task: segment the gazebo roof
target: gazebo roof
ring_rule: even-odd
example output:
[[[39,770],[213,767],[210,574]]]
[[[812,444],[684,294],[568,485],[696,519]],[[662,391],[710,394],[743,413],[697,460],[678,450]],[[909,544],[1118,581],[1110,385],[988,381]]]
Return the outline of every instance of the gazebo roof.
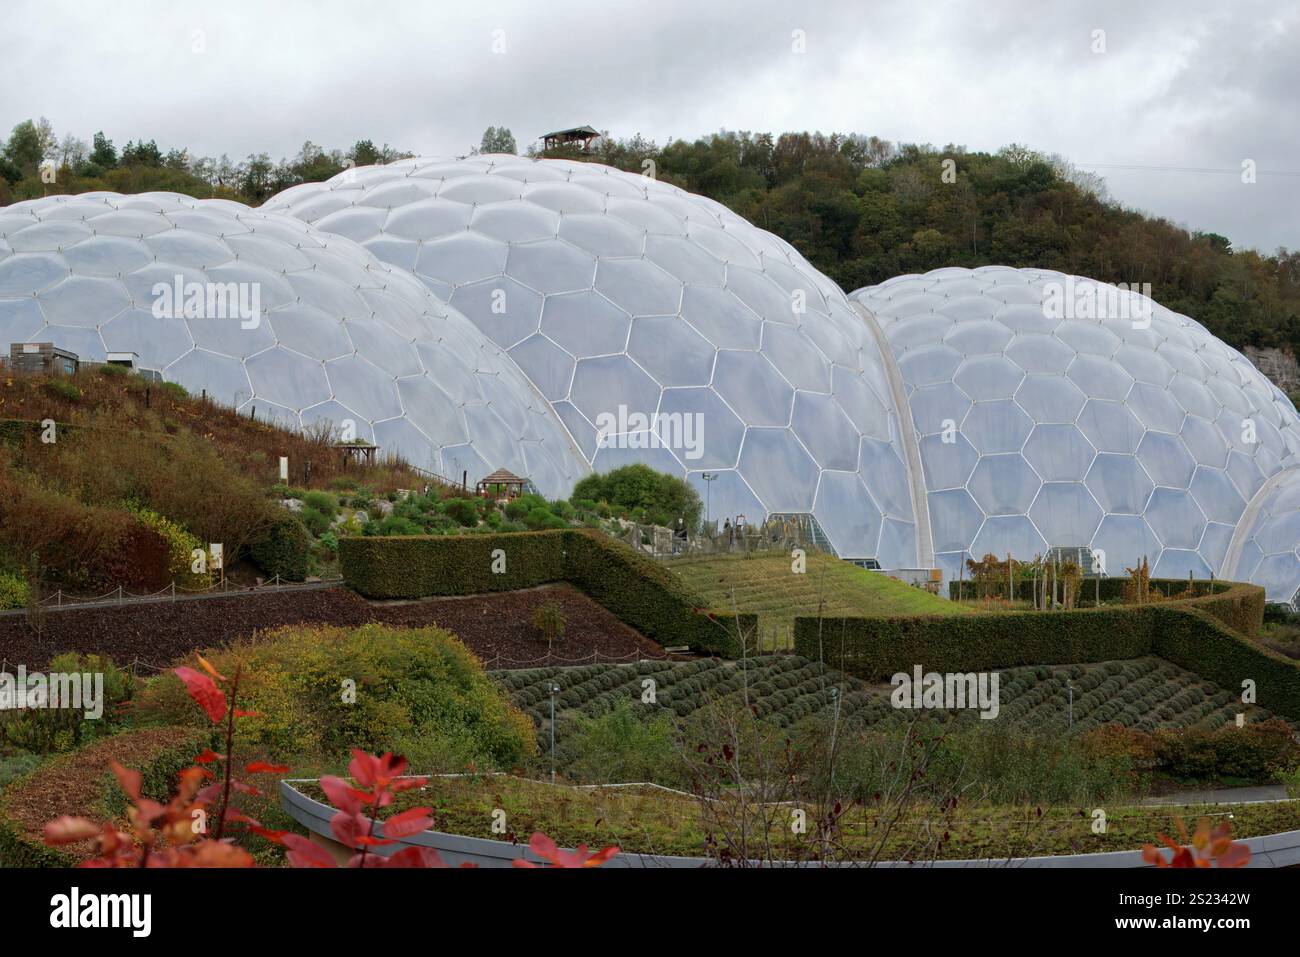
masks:
[[[585,136],[599,136],[600,132],[588,125],[559,131],[543,134],[543,139],[547,139],[555,137],[572,137],[577,138]]]
[[[480,480],[480,484],[522,484],[525,480],[503,468],[497,470],[485,478]]]

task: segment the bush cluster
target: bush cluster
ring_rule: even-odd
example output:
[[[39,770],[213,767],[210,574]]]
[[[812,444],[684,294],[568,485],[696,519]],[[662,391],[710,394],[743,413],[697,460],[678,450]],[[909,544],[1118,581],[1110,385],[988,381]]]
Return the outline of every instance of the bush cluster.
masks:
[[[280,576],[284,581],[303,581],[308,573],[311,539],[302,522],[290,512],[282,511],[272,522],[261,537],[253,542],[250,548],[250,558],[269,577]]]
[[[1300,761],[1300,748],[1295,741],[1295,729],[1285,721],[1276,719],[1251,723],[1241,728],[1229,725],[1212,729],[1195,727],[1175,732],[1167,730],[1157,731],[1154,738],[1156,758],[1165,772],[1177,778],[1194,781],[1216,781],[1233,778],[1253,781],[1270,780],[1295,768]]]
[[[373,624],[354,629],[296,625],[271,632],[257,641],[213,651],[208,660],[226,676],[242,666],[240,707],[257,713],[236,725],[241,746],[290,764],[333,763],[345,758],[352,747],[405,754],[419,771],[462,771],[467,765],[512,768],[534,752],[532,723],[504,697],[484,671],[480,662],[454,635],[435,627],[408,629]],[[206,717],[193,706],[180,681],[168,672],[149,683],[135,707],[138,719],[167,724],[207,723]]]

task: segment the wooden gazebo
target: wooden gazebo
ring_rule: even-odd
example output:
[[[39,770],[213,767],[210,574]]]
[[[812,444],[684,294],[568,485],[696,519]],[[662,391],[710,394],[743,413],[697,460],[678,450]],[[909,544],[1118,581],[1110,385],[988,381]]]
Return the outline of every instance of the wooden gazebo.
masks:
[[[492,497],[497,498],[503,497],[513,499],[522,495],[525,489],[526,480],[505,469],[498,469],[490,475],[480,480],[476,486],[476,493],[486,498]]]
[[[600,136],[600,132],[588,125],[549,133],[543,135],[544,151],[548,152],[553,150],[565,148],[574,148],[580,151],[586,151],[593,140]]]

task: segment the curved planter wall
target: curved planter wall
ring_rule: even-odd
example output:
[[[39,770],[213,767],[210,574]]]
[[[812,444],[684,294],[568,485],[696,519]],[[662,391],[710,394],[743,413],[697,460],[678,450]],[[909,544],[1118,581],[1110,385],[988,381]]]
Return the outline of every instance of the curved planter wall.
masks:
[[[521,844],[428,831],[399,840],[397,844],[376,849],[380,854],[389,854],[409,845],[435,848],[447,864],[455,866],[467,861],[485,867],[510,867],[515,859],[522,858],[538,863],[545,863]],[[1017,858],[1006,860],[950,860],[927,862],[878,862],[873,866],[903,868],[921,867],[964,868],[1028,867],[1041,868],[1138,868],[1151,866],[1143,863],[1140,850],[1107,853]],[[292,786],[293,781],[281,781],[279,785],[282,806],[291,817],[319,838],[335,843],[328,823],[337,809],[306,796]],[[1252,852],[1250,867],[1266,868],[1300,866],[1300,829],[1243,840]],[[712,863],[708,858],[620,853],[603,866],[608,867],[653,868],[698,868]],[[822,866],[814,861],[801,866]],[[831,866],[854,866],[848,862]]]

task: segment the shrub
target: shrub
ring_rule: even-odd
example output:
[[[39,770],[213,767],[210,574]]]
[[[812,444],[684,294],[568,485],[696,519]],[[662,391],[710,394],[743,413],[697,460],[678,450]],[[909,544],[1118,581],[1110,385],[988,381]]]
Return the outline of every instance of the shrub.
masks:
[[[79,402],[83,397],[82,391],[79,387],[63,378],[56,377],[49,379],[43,384],[43,388],[50,396],[72,402]]]
[[[1300,748],[1293,739],[1294,729],[1284,721],[1276,718],[1239,727],[1229,724],[1213,729],[1198,727],[1176,731],[1160,731],[1156,732],[1157,757],[1166,773],[1184,780],[1214,781],[1228,778],[1245,779],[1258,782],[1270,781],[1295,768],[1300,758]]]
[[[310,537],[302,522],[288,511],[280,511],[261,538],[253,542],[250,551],[251,560],[268,576],[273,577],[278,575],[282,580],[301,581],[307,576]]]
[[[86,738],[105,732],[113,726],[121,706],[132,696],[133,684],[131,676],[119,669],[107,657],[66,653],[53,657],[47,669],[47,673],[102,675],[102,697],[93,703],[103,711],[98,718],[88,719],[85,712],[93,702],[83,699],[83,707],[74,708],[64,704],[57,708],[0,710],[0,744],[38,754],[58,753],[80,746]]]
[[[667,786],[683,788],[689,786],[687,770],[679,755],[677,726],[665,711],[645,720],[641,718],[627,699],[623,698],[608,712],[598,717],[578,717],[557,748],[557,763],[564,768],[566,777],[581,783],[653,782]]]
[[[537,506],[529,511],[523,520],[525,526],[531,530],[556,529],[568,528],[569,524],[566,520],[555,514],[546,506]]]
[[[29,594],[29,588],[27,582],[22,576],[11,573],[0,573],[0,609],[17,609],[26,607]]]
[[[210,569],[198,574],[192,570],[194,560],[193,551],[198,550],[207,553],[208,546],[179,524],[152,510],[134,505],[131,510],[142,525],[156,533],[167,543],[168,572],[173,582],[187,590],[202,591],[211,587],[212,575]]]
[[[417,536],[423,533],[424,529],[412,519],[402,516],[390,515],[377,522],[373,521],[367,524],[366,534],[372,534],[369,530],[373,525],[375,530],[373,534],[384,536]]]
[[[328,492],[313,490],[305,493],[302,498],[305,509],[313,509],[323,515],[327,520],[333,518],[338,512],[338,501],[336,497]]]
[[[535,745],[532,723],[504,698],[476,658],[455,636],[437,627],[406,629],[373,624],[354,629],[298,625],[274,631],[257,641],[211,652],[209,659],[222,674],[231,675],[242,664],[241,706],[258,714],[237,724],[240,746],[296,763],[337,762],[353,747],[405,754],[419,770],[460,771],[466,766],[513,768],[533,753]],[[136,706],[139,718],[167,723],[206,722],[207,718],[192,704],[179,680],[169,673],[150,681]]]
[[[632,464],[602,474],[589,476],[576,483],[570,502],[589,500],[607,503],[622,515],[657,525],[675,527],[681,517],[689,530],[698,529],[703,505],[694,487],[679,477],[658,472],[642,464]]]
[[[318,537],[326,532],[332,527],[329,516],[312,507],[305,507],[299,512],[300,519],[312,536]]]
[[[477,527],[479,520],[479,508],[475,500],[459,498],[452,498],[443,503],[445,514],[453,519],[462,526],[469,527]]]
[[[548,646],[548,654],[554,642],[563,641],[567,618],[561,606],[555,602],[547,602],[535,609],[533,617],[533,625]]]

